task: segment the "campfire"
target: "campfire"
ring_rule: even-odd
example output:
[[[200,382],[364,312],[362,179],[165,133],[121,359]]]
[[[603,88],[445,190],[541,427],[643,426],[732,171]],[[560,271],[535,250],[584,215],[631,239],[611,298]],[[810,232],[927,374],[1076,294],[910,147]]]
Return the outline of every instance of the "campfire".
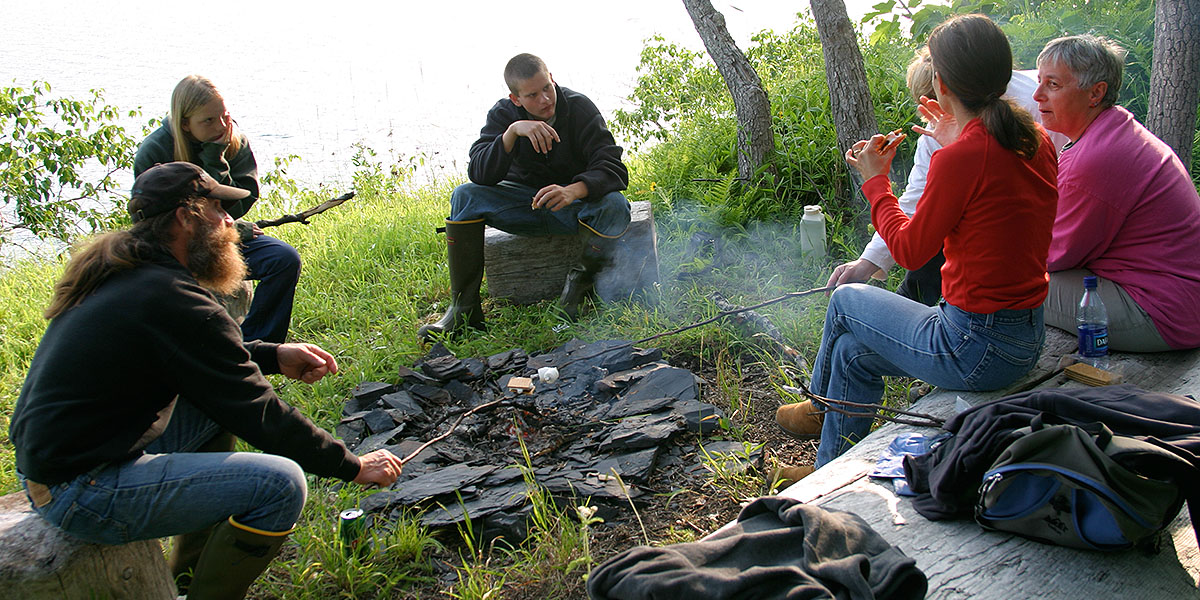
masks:
[[[526,477],[532,478],[556,498],[591,502],[607,521],[644,495],[656,472],[668,467],[703,471],[700,464],[685,464],[701,437],[720,431],[724,414],[717,407],[700,401],[700,379],[690,371],[667,364],[658,348],[638,349],[630,341],[608,340],[589,343],[573,340],[552,351],[532,356],[518,348],[484,358],[457,358],[440,344],[412,368],[401,366],[397,383],[367,382],[354,388],[336,432],[358,454],[384,448],[407,460],[402,477],[392,486],[362,499],[360,506],[373,521],[393,519],[396,511],[420,510],[422,523],[434,528],[452,526],[471,518],[473,530],[489,538],[523,539],[529,508]],[[730,451],[728,442],[704,443],[707,456]]]

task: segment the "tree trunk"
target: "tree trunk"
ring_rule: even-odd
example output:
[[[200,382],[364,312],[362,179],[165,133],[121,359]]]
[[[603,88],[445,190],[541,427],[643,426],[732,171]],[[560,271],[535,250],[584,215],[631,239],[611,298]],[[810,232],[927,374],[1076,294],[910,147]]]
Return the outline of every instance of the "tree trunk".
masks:
[[[843,0],[811,0],[810,4],[822,46],[827,83],[830,95],[830,105],[837,135],[839,158],[857,141],[869,138],[879,130],[866,77],[864,61],[857,43],[856,35],[848,16]],[[858,192],[863,182],[861,175],[854,169],[846,166],[853,186],[848,199],[842,200],[843,196],[838,196],[843,205],[831,207],[843,213],[854,205],[851,199],[863,197]],[[858,228],[865,230],[870,221],[870,214],[864,211],[856,221]]]
[[[1200,97],[1200,0],[1157,0],[1156,7],[1152,71],[1146,122],[1147,128],[1174,150],[1186,168],[1190,168],[1197,113],[1197,104]]]
[[[712,58],[730,91],[734,103],[738,125],[738,166],[739,176],[753,183],[754,174],[765,165],[773,166],[774,141],[769,100],[759,77],[727,31],[723,15],[714,9],[709,0],[682,0],[709,54]]]
[[[817,27],[825,60],[825,70],[830,96],[831,108],[837,133],[839,151],[842,155],[857,141],[867,139],[879,132],[865,71],[864,61],[857,43],[856,35],[848,16],[843,0],[811,0],[810,5]]]

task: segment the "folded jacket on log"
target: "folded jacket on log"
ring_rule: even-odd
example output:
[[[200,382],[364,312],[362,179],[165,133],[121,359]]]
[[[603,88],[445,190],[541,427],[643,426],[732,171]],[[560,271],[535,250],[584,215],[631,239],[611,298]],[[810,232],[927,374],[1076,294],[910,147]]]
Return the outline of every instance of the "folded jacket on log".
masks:
[[[1188,501],[1194,527],[1200,527],[1200,439],[1200,402],[1188,397],[1143,390],[1131,385],[1076,389],[1044,389],[1016,394],[978,405],[954,416],[943,428],[954,435],[927,454],[907,457],[904,462],[906,478],[912,489],[919,494],[912,504],[920,514],[932,520],[972,517],[983,476],[1003,450],[1015,439],[1017,430],[1029,426],[1035,417],[1044,413],[1054,416],[1056,421],[1081,426],[1096,422],[1104,423],[1115,435],[1128,436],[1156,445],[1184,459],[1191,466],[1174,473],[1157,473],[1155,478],[1179,485]],[[1146,465],[1124,465],[1137,471]]]
[[[588,580],[588,593],[595,600],[670,599],[689,600],[751,598],[764,600],[773,598],[924,599],[928,584],[927,578],[901,550],[889,544],[862,519],[850,513],[829,510],[781,497],[759,498],[743,509],[733,526],[702,541],[659,547],[639,546],[620,553],[593,569]]]

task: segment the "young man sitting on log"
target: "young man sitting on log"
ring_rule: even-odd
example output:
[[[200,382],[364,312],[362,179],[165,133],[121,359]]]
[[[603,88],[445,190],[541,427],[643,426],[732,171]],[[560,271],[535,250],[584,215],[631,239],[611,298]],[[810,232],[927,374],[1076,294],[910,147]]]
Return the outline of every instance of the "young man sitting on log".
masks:
[[[451,213],[445,224],[451,287],[451,305],[439,321],[420,327],[419,336],[426,339],[437,333],[448,333],[466,325],[481,330],[485,325],[479,294],[484,271],[484,230],[485,224],[518,236],[575,235],[582,225],[584,233],[581,261],[569,273],[559,301],[568,318],[577,318],[581,301],[592,291],[597,273],[606,267],[616,240],[624,234],[630,223],[630,205],[621,192],[628,184],[628,172],[621,160],[622,152],[590,98],[556,84],[542,59],[530,54],[520,54],[509,60],[503,75],[511,93],[491,107],[478,140],[471,146],[468,173],[471,182],[457,187],[451,196]]]
[[[136,179],[128,208],[134,223],[131,229],[103,234],[71,258],[45,316],[51,320],[33,360],[12,417],[10,439],[15,447],[18,475],[36,512],[54,526],[90,543],[113,544],[177,535],[168,562],[183,592],[194,598],[240,598],[275,555],[295,524],[307,493],[304,471],[363,484],[392,485],[401,470],[400,460],[385,449],[359,457],[278,397],[263,373],[279,373],[310,384],[338,370],[333,356],[315,345],[243,341],[239,327],[213,297],[241,283],[246,267],[237,247],[238,236],[226,208],[249,196],[247,191],[219,184],[199,166],[177,161],[150,168]],[[233,452],[235,434],[266,453]]]

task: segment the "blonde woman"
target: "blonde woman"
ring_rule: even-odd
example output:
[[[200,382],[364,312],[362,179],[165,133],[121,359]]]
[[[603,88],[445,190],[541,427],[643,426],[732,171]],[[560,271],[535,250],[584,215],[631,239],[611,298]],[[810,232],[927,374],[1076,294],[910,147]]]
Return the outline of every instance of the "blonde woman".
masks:
[[[188,75],[177,84],[172,94],[169,113],[162,127],[152,133],[139,147],[134,163],[135,178],[156,164],[183,161],[200,166],[219,183],[247,190],[251,195],[227,209],[232,218],[241,219],[259,197],[257,165],[248,140],[233,120],[223,97],[211,81],[199,75]],[[248,268],[248,278],[259,281],[250,310],[242,324],[243,337],[247,340],[259,339],[276,343],[284,342],[288,331],[296,286],[300,273],[300,257],[293,247],[264,233],[251,223],[239,220],[237,224],[241,242],[240,248]]]

